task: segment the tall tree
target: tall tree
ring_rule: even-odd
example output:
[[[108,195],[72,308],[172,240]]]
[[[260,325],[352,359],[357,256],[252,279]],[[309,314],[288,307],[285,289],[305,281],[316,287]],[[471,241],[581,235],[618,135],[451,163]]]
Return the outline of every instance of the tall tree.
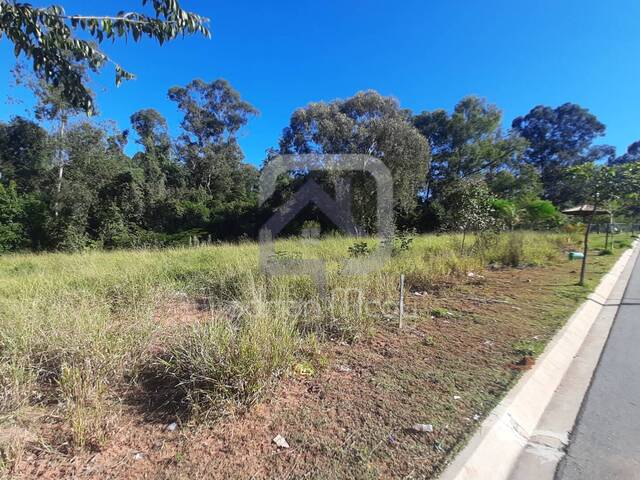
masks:
[[[537,106],[526,115],[515,119],[512,125],[514,130],[528,140],[529,144],[524,155],[524,160],[539,170],[544,188],[544,196],[558,205],[563,204],[573,196],[571,181],[565,174],[567,168],[592,161],[610,158],[614,152],[611,146],[594,146],[594,141],[605,134],[605,126],[588,110],[576,104],[567,103],[555,108],[544,106]]]
[[[50,147],[47,131],[32,121],[19,117],[15,117],[8,124],[0,123],[0,180],[15,181],[20,191],[27,192],[39,190],[50,164]]]
[[[374,91],[365,91],[345,100],[313,103],[294,112],[291,117],[289,126],[284,129],[279,150],[283,154],[297,153],[346,154],[367,154],[381,159],[393,175],[395,208],[402,210],[410,210],[416,206],[418,194],[424,187],[426,175],[430,164],[429,142],[412,126],[410,113],[400,108],[398,101],[391,97],[385,97]],[[353,204],[358,223],[370,230],[375,223],[374,188],[371,177],[360,172],[351,175]]]
[[[608,162],[612,165],[629,163],[636,162],[640,162],[640,140],[630,145],[627,150],[626,153]]]
[[[47,229],[49,233],[49,242],[52,247],[71,250],[88,247],[99,239],[98,231],[100,226],[101,210],[108,206],[104,194],[106,185],[112,182],[118,175],[131,169],[131,162],[123,152],[124,135],[120,132],[110,133],[103,127],[87,122],[72,125],[67,134],[67,143],[69,159],[66,169],[65,178],[59,197],[59,215],[49,218]]]
[[[139,164],[144,171],[145,196],[148,204],[153,204],[163,199],[167,193],[167,172],[171,176],[174,170],[171,154],[171,143],[165,118],[154,109],[144,109],[133,114],[130,119],[132,126],[138,137],[136,142],[144,148],[143,152],[138,152],[134,157],[135,163]]]
[[[137,41],[144,36],[155,39],[161,44],[180,35],[198,33],[210,36],[206,25],[207,19],[181,9],[178,0],[142,0],[143,6],[149,3],[153,6],[154,15],[132,12],[121,12],[113,16],[68,15],[60,5],[40,8],[27,3],[19,3],[7,0],[0,0],[0,35],[13,43],[15,57],[23,55],[32,62],[34,71],[52,85],[60,88],[66,100],[75,107],[84,109],[88,113],[92,113],[94,109],[92,96],[78,67],[82,66],[96,72],[108,63],[114,64],[116,86],[124,79],[132,79],[132,75],[102,52],[97,44],[105,40],[130,39]],[[78,37],[78,30],[83,31],[90,39]]]
[[[237,141],[237,135],[239,131],[257,111],[252,105],[242,99],[240,95],[226,80],[220,79],[208,83],[198,79],[191,82],[185,87],[174,87],[169,90],[169,98],[176,103],[185,116],[181,124],[184,132],[180,137],[179,153],[182,160],[186,166],[189,173],[191,186],[202,189],[217,201],[223,202],[228,200],[234,189],[234,182],[228,181],[242,170],[243,154]]]
[[[496,172],[511,165],[516,157],[525,149],[525,143],[522,139],[512,135],[504,135],[501,129],[502,113],[495,105],[489,104],[486,100],[473,96],[469,96],[462,99],[455,107],[451,115],[442,109],[416,115],[413,120],[415,126],[427,139],[431,146],[433,158],[430,179],[430,193],[437,196],[438,190],[443,190],[450,183],[476,174]]]
[[[52,129],[55,133],[49,138],[52,149],[52,158],[51,165],[57,170],[56,191],[54,195],[54,214],[58,216],[59,210],[58,198],[60,195],[64,173],[64,169],[68,160],[65,142],[65,136],[68,124],[71,118],[79,116],[85,113],[83,109],[72,104],[65,95],[62,87],[49,84],[40,72],[30,73],[19,63],[14,70],[14,76],[18,85],[24,85],[32,91],[36,99],[34,110],[35,116],[37,120],[53,123]],[[81,65],[76,65],[75,68],[85,84],[88,80],[86,69]],[[87,93],[93,97],[93,92],[87,89]]]

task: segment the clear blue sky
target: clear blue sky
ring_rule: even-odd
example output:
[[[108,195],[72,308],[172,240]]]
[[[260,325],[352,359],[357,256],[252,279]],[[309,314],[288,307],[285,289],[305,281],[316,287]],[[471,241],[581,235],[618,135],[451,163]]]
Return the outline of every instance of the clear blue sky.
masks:
[[[108,69],[94,82],[102,117],[117,121],[120,128],[129,128],[128,116],[140,108],[154,107],[167,117],[173,135],[178,134],[180,116],[165,94],[171,86],[187,84],[193,77],[208,80],[225,78],[262,113],[243,131],[241,142],[248,162],[260,165],[266,149],[275,145],[293,110],[310,102],[347,97],[360,90],[373,89],[398,98],[403,106],[418,111],[442,108],[450,110],[463,95],[479,94],[504,110],[505,126],[537,104],[556,106],[569,100],[588,108],[608,127],[605,141],[622,150],[640,138],[640,2],[636,0],[540,0],[532,1],[482,0],[436,0],[226,1],[182,0],[183,7],[211,18],[212,40],[193,37],[160,46],[149,40],[136,44],[105,45],[105,50],[139,78],[115,89],[112,71]],[[9,88],[14,57],[5,39],[0,41],[0,81],[4,86],[0,106],[0,119],[5,120],[28,109],[30,103],[26,94]],[[69,13],[114,13],[119,10],[140,9],[141,1],[84,2],[73,0],[33,1],[38,5],[61,3]],[[22,105],[5,103],[7,95],[26,99]]]

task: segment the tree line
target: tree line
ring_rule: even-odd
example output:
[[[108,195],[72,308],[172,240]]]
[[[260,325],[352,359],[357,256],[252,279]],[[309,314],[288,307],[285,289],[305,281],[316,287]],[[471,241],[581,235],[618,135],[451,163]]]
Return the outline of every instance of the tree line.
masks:
[[[237,134],[258,112],[226,80],[196,81],[169,89],[168,96],[182,113],[180,135],[172,139],[164,116],[153,108],[132,113],[130,129],[122,130],[91,119],[57,87],[41,78],[21,73],[18,78],[33,90],[37,102],[33,119],[18,117],[0,123],[0,251],[30,250],[78,250],[90,248],[122,248],[187,244],[190,238],[227,240],[256,237],[259,228],[277,206],[290,197],[309,176],[314,176],[331,191],[334,180],[323,174],[300,169],[280,179],[275,196],[263,206],[258,205],[259,169],[245,162]],[[465,97],[449,112],[442,110],[414,112],[402,108],[397,99],[366,90],[346,99],[312,103],[293,112],[276,145],[266,153],[265,164],[279,154],[368,154],[381,159],[393,174],[396,228],[421,232],[443,230],[468,231],[487,228],[555,228],[565,221],[559,210],[581,203],[605,202],[622,218],[635,221],[639,213],[638,191],[640,140],[618,156],[615,148],[597,143],[605,133],[605,126],[587,109],[569,102],[558,107],[538,106],[512,122],[505,131],[501,109],[480,97]],[[372,179],[361,172],[348,172],[354,215],[364,234],[375,231],[375,190]],[[305,221],[317,223],[327,232],[333,225],[312,205],[288,227],[287,234],[298,234]],[[131,157],[124,152],[133,131],[139,150]]]

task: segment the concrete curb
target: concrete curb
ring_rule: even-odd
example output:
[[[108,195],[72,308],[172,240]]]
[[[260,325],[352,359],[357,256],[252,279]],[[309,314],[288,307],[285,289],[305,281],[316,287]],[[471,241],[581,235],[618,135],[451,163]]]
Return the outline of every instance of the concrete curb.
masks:
[[[536,430],[538,423],[602,309],[631,258],[634,250],[630,248],[621,257],[610,271],[605,275],[596,289],[577,310],[549,344],[532,369],[524,374],[515,386],[495,409],[487,417],[469,443],[439,478],[443,480],[493,480],[508,479],[511,472],[518,459]],[[638,242],[634,242],[634,249],[638,246]]]

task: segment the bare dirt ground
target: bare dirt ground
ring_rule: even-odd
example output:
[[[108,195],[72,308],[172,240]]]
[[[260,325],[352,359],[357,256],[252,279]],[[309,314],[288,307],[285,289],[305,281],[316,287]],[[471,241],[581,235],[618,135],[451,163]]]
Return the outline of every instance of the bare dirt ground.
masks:
[[[574,286],[576,264],[564,262],[552,267],[487,271],[476,277],[464,277],[434,291],[408,291],[408,310],[418,312],[400,332],[395,321],[382,322],[372,336],[351,346],[339,341],[323,345],[324,366],[311,376],[293,374],[277,382],[264,393],[262,402],[213,422],[180,424],[173,432],[166,428],[172,419],[149,421],[137,406],[115,401],[113,411],[105,412],[110,426],[106,441],[80,452],[68,451],[63,423],[47,413],[38,419],[39,433],[14,431],[13,435],[25,435],[25,450],[14,468],[14,478],[144,479],[313,478],[426,478],[437,475],[524,369],[534,363],[530,356],[549,339],[570,313],[586,291]],[[595,258],[591,273],[600,276],[608,265],[605,259]],[[433,424],[433,433],[419,433],[410,429],[415,423]],[[279,449],[271,440],[279,434],[285,437],[291,448]],[[177,307],[172,315],[188,317],[190,311]]]

